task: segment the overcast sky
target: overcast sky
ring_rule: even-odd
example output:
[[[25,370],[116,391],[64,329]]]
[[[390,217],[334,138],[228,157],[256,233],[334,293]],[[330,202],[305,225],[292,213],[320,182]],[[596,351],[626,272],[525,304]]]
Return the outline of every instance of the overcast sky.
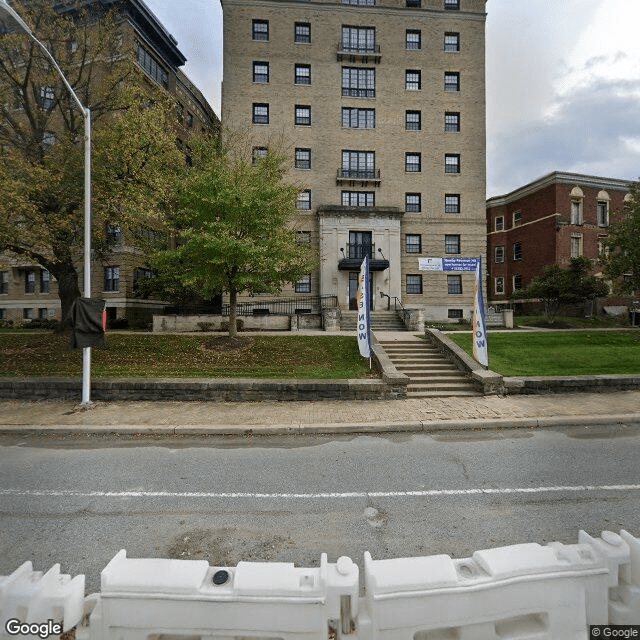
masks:
[[[640,0],[487,0],[487,193],[488,197],[504,194],[554,170],[637,180],[640,172]],[[222,78],[222,12],[218,0],[146,0],[147,4],[178,42],[179,47],[188,60],[184,70],[203,92],[215,110],[220,114],[220,82]]]

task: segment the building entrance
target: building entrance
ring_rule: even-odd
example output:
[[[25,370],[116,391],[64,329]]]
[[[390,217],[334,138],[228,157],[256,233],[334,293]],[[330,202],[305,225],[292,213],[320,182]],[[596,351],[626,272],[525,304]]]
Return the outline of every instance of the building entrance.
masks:
[[[349,272],[349,310],[357,310],[357,298],[358,282],[359,272]],[[369,292],[370,310],[373,310],[373,279],[372,274],[370,274],[369,283]]]

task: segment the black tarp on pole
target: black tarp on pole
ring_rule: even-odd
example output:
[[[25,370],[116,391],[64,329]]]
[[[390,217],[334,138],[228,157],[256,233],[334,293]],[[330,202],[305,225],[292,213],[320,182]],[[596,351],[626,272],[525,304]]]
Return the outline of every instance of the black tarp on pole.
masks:
[[[104,345],[105,341],[103,323],[103,312],[105,308],[105,301],[102,299],[86,298],[77,298],[72,304],[69,317],[69,322],[71,326],[71,348],[84,348]]]

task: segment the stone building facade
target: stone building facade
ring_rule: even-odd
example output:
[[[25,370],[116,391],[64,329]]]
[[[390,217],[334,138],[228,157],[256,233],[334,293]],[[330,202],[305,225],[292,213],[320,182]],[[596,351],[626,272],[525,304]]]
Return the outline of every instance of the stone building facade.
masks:
[[[372,298],[374,310],[385,308],[396,297],[405,307],[423,309],[426,319],[444,321],[471,314],[474,274],[450,275],[419,270],[420,257],[475,257],[485,254],[485,0],[318,0],[307,2],[292,0],[223,0],[224,28],[224,73],[222,93],[222,121],[225,129],[249,131],[256,159],[276,141],[284,140],[293,162],[288,179],[301,186],[295,228],[319,250],[319,269],[291,287],[291,295],[336,295],[342,310],[354,307],[357,272],[364,254],[372,258]]]
[[[629,192],[629,183],[623,180],[570,173],[553,172],[506,195],[489,198],[486,209],[488,278],[487,295],[490,304],[499,305],[508,302],[514,290],[526,288],[533,278],[541,275],[544,266],[555,264],[567,267],[571,257],[585,256],[594,262],[594,275],[602,274],[597,259],[604,249],[603,242],[607,235],[610,211],[620,211]]]
[[[194,132],[219,130],[219,119],[201,92],[179,68],[187,61],[174,38],[141,0],[100,0],[104,8],[117,7],[122,20],[119,30],[121,34],[121,50],[132,56],[141,70],[140,81],[142,91],[147,85],[160,86],[176,99],[176,142],[188,153],[188,139]],[[149,276],[144,254],[129,244],[118,228],[105,227],[104,233],[111,235],[114,241],[114,251],[106,263],[94,261],[92,265],[92,295],[106,300],[108,320],[126,319],[130,322],[150,322],[152,314],[164,308],[164,302],[157,300],[146,300],[136,296],[136,286],[138,279]],[[60,304],[56,281],[43,267],[26,259],[8,255],[0,255],[0,320],[19,321],[37,319],[60,319]],[[80,290],[84,290],[81,245],[78,249],[78,269]]]

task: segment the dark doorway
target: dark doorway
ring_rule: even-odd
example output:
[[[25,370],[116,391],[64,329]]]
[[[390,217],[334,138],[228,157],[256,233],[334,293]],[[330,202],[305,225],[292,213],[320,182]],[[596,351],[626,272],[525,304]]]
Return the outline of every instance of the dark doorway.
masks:
[[[357,298],[358,282],[359,272],[349,272],[349,310],[357,310]],[[373,310],[373,279],[370,273],[369,284],[369,291],[370,309]]]

